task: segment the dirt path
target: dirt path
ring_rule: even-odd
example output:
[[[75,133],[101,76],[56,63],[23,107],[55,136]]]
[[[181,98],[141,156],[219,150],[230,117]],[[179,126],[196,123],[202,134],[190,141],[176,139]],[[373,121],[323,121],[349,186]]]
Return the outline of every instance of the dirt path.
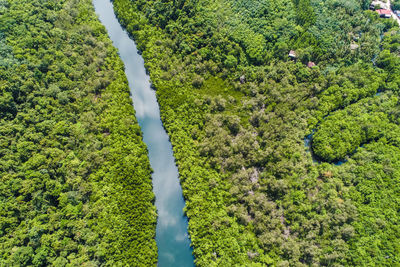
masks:
[[[394,18],[397,22],[400,26],[400,18],[395,14],[391,8],[391,2],[392,1],[388,0],[388,8],[391,12],[392,18]]]

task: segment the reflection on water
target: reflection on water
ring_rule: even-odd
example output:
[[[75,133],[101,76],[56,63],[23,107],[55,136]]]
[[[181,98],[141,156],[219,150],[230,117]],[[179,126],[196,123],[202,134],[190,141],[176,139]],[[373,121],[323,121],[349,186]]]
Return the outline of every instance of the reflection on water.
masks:
[[[158,218],[156,234],[156,239],[159,255],[158,266],[193,266],[193,258],[187,231],[187,218],[183,216],[183,212],[184,202],[181,189],[178,178],[178,171],[174,161],[171,145],[167,134],[162,126],[159,113],[159,108],[154,90],[150,89],[150,82],[149,77],[146,73],[143,59],[137,52],[135,43],[130,39],[128,35],[121,27],[114,14],[112,5],[109,0],[93,0],[96,12],[104,26],[105,26],[114,45],[118,48],[121,59],[124,61],[126,74],[128,79],[137,118],[143,134],[143,138],[148,148],[151,167],[155,171],[152,175],[153,183],[153,189],[156,196],[156,205],[158,213]]]

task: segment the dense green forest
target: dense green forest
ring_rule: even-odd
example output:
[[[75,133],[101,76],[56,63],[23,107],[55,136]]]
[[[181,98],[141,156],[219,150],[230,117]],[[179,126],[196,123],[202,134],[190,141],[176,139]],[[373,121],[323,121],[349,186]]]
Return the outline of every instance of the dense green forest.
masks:
[[[398,265],[400,261],[400,210],[400,155],[399,140],[400,29],[393,19],[381,19],[376,12],[368,10],[369,0],[113,0],[115,11],[122,25],[131,33],[143,55],[159,100],[162,118],[173,144],[186,204],[185,212],[189,218],[189,232],[198,266],[268,265],[283,266]],[[292,59],[288,56],[290,50],[295,50],[296,58]]]
[[[154,238],[156,218],[147,150],[142,140],[141,132],[135,118],[123,65],[104,28],[98,20],[90,0],[0,0],[0,241],[0,266],[123,266],[154,265],[157,261],[157,250]]]
[[[197,266],[343,266],[396,266],[400,264],[400,88],[400,27],[394,19],[380,19],[377,13],[368,9],[370,0],[113,0],[115,11],[121,23],[133,37],[142,53],[159,101],[162,119],[172,142],[186,204],[185,212],[189,219],[189,232]],[[131,102],[123,65],[104,28],[96,17],[90,0],[0,0],[0,266],[151,266],[157,263],[155,236],[156,213],[147,153]],[[295,56],[289,57],[289,51],[295,51]]]

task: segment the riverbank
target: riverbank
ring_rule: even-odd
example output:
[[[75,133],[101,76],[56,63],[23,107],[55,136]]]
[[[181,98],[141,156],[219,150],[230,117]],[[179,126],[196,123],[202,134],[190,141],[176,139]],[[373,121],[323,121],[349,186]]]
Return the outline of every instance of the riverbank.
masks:
[[[147,152],[131,101],[123,64],[95,13],[91,0],[62,0],[56,1],[20,0],[16,1],[0,1],[0,208],[0,266],[153,266],[157,263],[156,230],[156,213],[151,181],[151,170]]]
[[[187,217],[182,213],[185,205],[178,177],[178,170],[176,166],[171,144],[160,119],[160,110],[157,101],[155,92],[151,87],[150,79],[146,72],[143,59],[139,54],[135,44],[126,31],[122,29],[114,13],[112,3],[108,0],[94,0],[93,2],[100,19],[106,28],[114,45],[119,50],[119,54],[125,65],[125,72],[128,80],[134,107],[136,111],[136,115],[143,134],[143,140],[147,146],[152,172],[153,189],[155,196],[155,203],[158,214],[156,232],[156,239],[158,250],[158,266],[193,266],[193,255],[187,230],[188,226]]]
[[[186,213],[189,217],[189,230],[198,266],[265,265],[283,264],[290,265],[349,265],[375,261],[367,245],[351,246],[362,243],[365,237],[361,227],[370,227],[371,212],[361,220],[358,211],[375,209],[374,202],[368,207],[357,194],[366,194],[364,188],[357,187],[359,175],[363,182],[369,171],[361,161],[364,157],[370,167],[374,164],[373,154],[378,146],[368,145],[359,149],[346,164],[335,166],[328,163],[314,164],[303,143],[304,134],[328,114],[347,107],[350,113],[354,103],[372,96],[381,88],[386,87],[386,72],[373,67],[370,60],[379,49],[379,28],[388,21],[381,20],[369,11],[363,11],[358,1],[318,1],[319,7],[311,17],[314,8],[305,2],[296,9],[289,0],[276,13],[266,12],[254,17],[263,7],[251,1],[193,1],[145,2],[114,0],[115,9],[121,22],[133,36],[141,49],[159,100],[163,122],[170,136],[179,169],[183,192],[187,200]],[[349,43],[349,32],[355,38],[359,38],[360,49],[351,53]],[[286,54],[294,47],[299,57],[297,62],[289,61]],[[306,68],[301,60],[308,61],[311,56],[318,63],[316,68]],[[339,146],[343,140],[333,139],[327,134],[327,141]],[[260,31],[260,21],[271,26]],[[375,250],[380,256],[388,251],[384,248]],[[376,65],[381,66],[381,57],[377,57]],[[282,26],[280,18],[288,18]],[[349,128],[354,124],[342,125]],[[327,64],[333,67],[323,69]]]

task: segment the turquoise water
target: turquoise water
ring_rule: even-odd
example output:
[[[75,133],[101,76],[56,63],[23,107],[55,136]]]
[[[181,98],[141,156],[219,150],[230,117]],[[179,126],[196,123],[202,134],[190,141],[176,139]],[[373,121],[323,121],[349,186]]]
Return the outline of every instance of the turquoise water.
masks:
[[[155,194],[158,217],[156,232],[156,239],[159,255],[158,262],[158,266],[195,266],[187,230],[188,224],[187,218],[183,214],[184,201],[178,177],[178,172],[172,150],[171,144],[160,119],[160,115],[159,108],[154,90],[151,89],[149,77],[146,73],[143,58],[139,55],[134,41],[130,39],[126,31],[123,30],[114,14],[112,3],[108,0],[92,0],[100,20],[106,28],[114,46],[118,48],[120,56],[125,65],[125,72],[128,79],[134,106],[139,124],[143,133],[143,138],[148,148],[151,167],[154,171],[152,175],[153,183],[153,190]]]

